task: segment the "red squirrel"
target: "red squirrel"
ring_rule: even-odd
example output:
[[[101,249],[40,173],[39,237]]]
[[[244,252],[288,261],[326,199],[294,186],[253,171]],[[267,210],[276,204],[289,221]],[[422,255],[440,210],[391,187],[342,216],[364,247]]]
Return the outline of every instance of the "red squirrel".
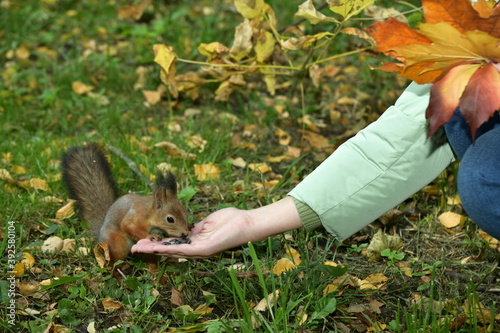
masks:
[[[160,240],[165,237],[186,237],[189,230],[187,211],[177,198],[177,184],[174,176],[170,171],[166,175],[158,174],[155,185],[156,189],[152,195],[126,194],[118,199],[116,187],[104,149],[97,144],[93,143],[82,147],[71,147],[64,153],[61,164],[63,182],[66,186],[71,198],[76,200],[82,219],[88,222],[90,231],[99,243],[106,242],[109,249],[110,259],[109,265],[113,266],[115,262],[126,259],[130,252],[132,245],[140,239],[149,238],[156,240]]]

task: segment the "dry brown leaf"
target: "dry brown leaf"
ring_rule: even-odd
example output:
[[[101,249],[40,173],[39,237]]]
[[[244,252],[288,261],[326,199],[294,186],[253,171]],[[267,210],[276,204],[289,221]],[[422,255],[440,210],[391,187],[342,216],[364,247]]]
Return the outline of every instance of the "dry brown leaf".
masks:
[[[142,16],[145,9],[151,4],[152,0],[141,0],[138,4],[134,5],[126,6],[120,6],[118,12],[118,18],[121,19],[130,19],[139,20]]]
[[[230,159],[231,166],[232,165],[241,168],[245,168],[247,165],[246,161],[241,157],[238,157],[234,159]]]
[[[27,60],[30,56],[30,52],[29,47],[25,44],[21,44],[17,49],[15,52],[16,58],[20,60]]]
[[[200,304],[194,311],[194,313],[198,314],[203,315],[211,314],[213,312],[213,308],[210,307],[206,304]]]
[[[61,249],[61,252],[67,252],[74,251],[75,247],[76,241],[75,239],[64,239],[63,241],[63,245]]]
[[[203,139],[200,135],[194,135],[189,137],[187,143],[189,147],[194,148],[198,148],[198,152],[200,153],[203,152],[207,143],[207,140]]]
[[[154,105],[161,101],[161,92],[157,91],[145,90],[142,91],[144,97],[149,104]]]
[[[372,238],[371,242],[366,249],[366,255],[369,261],[378,261],[382,259],[381,252],[386,249],[389,249],[393,251],[397,251],[403,247],[403,243],[402,239],[398,236],[392,236],[385,233],[380,229]]]
[[[454,195],[456,196],[451,197],[447,197],[447,205],[453,206],[451,205],[461,205],[462,203],[459,194]]]
[[[272,170],[271,169],[266,163],[249,163],[248,166],[252,171],[257,171],[264,174]]]
[[[234,43],[230,50],[230,56],[238,62],[245,57],[251,52],[252,48],[252,42],[253,30],[249,20],[245,18],[244,22],[237,26],[235,30]]]
[[[29,295],[39,290],[40,288],[40,283],[39,283],[35,281],[20,281],[18,287],[20,292],[24,295]]]
[[[213,163],[211,161],[210,163],[202,164],[195,164],[194,167],[194,171],[196,176],[199,181],[213,180],[217,180],[219,176],[219,167]]]
[[[302,133],[304,139],[307,140],[312,147],[319,150],[326,149],[328,149],[332,147],[327,138],[319,134],[306,130],[299,130],[298,132]]]
[[[171,293],[171,297],[170,299],[171,303],[177,306],[181,306],[184,305],[184,300],[182,295],[178,290],[173,287],[172,286]]]
[[[361,284],[361,280],[354,276],[345,274],[335,279],[323,289],[323,295],[326,295],[332,292],[336,291],[340,288],[344,288],[348,286],[355,287],[353,288],[358,288]],[[338,295],[342,294],[341,290]]]
[[[479,239],[486,242],[492,248],[496,248],[500,247],[500,240],[494,238],[487,233],[481,229],[479,229],[476,234]]]
[[[444,226],[446,231],[453,234],[461,230],[463,227],[465,223],[466,219],[466,217],[456,213],[452,212],[445,212],[438,216],[438,219],[440,223]]]
[[[73,92],[79,95],[82,95],[87,93],[94,89],[94,87],[89,85],[87,85],[79,81],[76,81],[72,82],[72,88]]]
[[[69,218],[75,215],[75,208],[76,200],[69,200],[69,202],[58,210],[55,215],[56,219],[64,219]]]
[[[273,292],[269,294],[267,298],[265,298],[261,299],[257,305],[253,308],[253,311],[266,311],[275,304],[275,303],[279,297],[280,292],[279,288]]]
[[[104,243],[97,244],[94,248],[94,255],[98,264],[100,268],[108,267],[110,260],[109,248],[107,244],[108,243],[102,242]]]
[[[106,312],[108,312],[120,309],[122,306],[121,302],[120,302],[109,297],[108,297],[104,299],[103,298],[102,303],[103,307]]]
[[[290,144],[291,140],[291,135],[285,131],[278,127],[274,133],[277,138],[280,145],[287,146]]]
[[[362,290],[373,290],[382,288],[386,283],[388,279],[384,274],[380,273],[374,273],[376,274],[371,274],[366,278],[363,280],[361,280],[359,289]]]
[[[63,241],[60,237],[56,236],[52,236],[45,240],[41,246],[41,251],[44,252],[50,252],[55,253],[59,252],[62,248],[63,246]]]

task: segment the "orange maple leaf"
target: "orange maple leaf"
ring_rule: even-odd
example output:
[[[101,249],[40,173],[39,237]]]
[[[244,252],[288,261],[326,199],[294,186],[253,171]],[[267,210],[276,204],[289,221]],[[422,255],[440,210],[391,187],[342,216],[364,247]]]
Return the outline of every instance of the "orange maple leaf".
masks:
[[[420,84],[435,83],[431,89],[429,105],[425,114],[429,120],[429,136],[450,119],[458,106],[471,128],[471,134],[474,139],[478,127],[488,119],[500,106],[500,4],[486,8],[483,0],[479,0],[476,4],[480,10],[481,16],[472,6],[470,0],[422,0],[426,24],[422,22],[416,30],[391,18],[387,21],[375,23],[368,28],[368,32],[377,42],[377,50],[386,54],[402,63],[385,63],[380,69],[390,72],[395,72]]]

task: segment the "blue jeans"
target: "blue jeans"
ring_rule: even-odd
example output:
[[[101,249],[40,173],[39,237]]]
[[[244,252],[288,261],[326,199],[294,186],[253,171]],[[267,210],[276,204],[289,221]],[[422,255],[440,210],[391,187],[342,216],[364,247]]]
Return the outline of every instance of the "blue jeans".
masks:
[[[478,129],[475,141],[472,141],[469,127],[464,118],[457,109],[449,122],[444,126],[449,141],[455,153],[461,161],[459,166],[457,184],[463,207],[471,219],[482,229],[495,238],[500,239],[500,116],[498,112]]]

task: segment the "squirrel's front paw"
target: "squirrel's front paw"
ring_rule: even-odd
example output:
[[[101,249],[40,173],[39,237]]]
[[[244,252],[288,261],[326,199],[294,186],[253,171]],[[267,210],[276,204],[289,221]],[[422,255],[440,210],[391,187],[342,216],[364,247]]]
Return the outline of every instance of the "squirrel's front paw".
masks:
[[[156,234],[150,234],[149,239],[152,241],[161,241],[164,237],[162,235]]]

